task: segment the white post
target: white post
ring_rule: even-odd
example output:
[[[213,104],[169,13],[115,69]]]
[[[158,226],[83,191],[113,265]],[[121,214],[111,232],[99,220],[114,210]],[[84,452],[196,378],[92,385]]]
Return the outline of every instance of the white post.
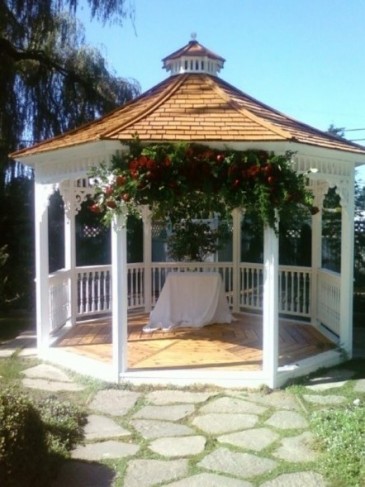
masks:
[[[232,249],[233,271],[233,312],[240,312],[240,297],[241,293],[240,278],[241,249],[241,209],[234,209],[232,212],[233,225],[232,240]]]
[[[312,326],[319,327],[320,324],[318,320],[318,273],[322,266],[322,217],[323,201],[328,189],[328,183],[317,181],[313,189],[314,197],[314,205],[321,209],[318,213],[312,216],[312,226],[311,249],[312,258],[311,263],[312,276],[311,281],[311,290],[310,313]]]
[[[263,372],[269,383],[269,387],[276,388],[278,363],[278,334],[279,329],[278,306],[278,286],[279,282],[278,275],[278,265],[279,251],[278,238],[273,229],[268,226],[264,227],[264,276],[263,315]]]
[[[143,232],[143,249],[144,271],[144,304],[145,312],[148,313],[151,311],[152,305],[152,223],[151,212],[147,206],[142,208]]]
[[[341,224],[341,279],[340,288],[341,292],[340,303],[340,345],[346,352],[349,358],[352,358],[353,338],[353,277],[354,255],[354,170],[352,170],[352,176],[345,191],[345,194],[341,194],[342,217]]]
[[[112,228],[112,339],[113,361],[113,367],[118,383],[121,374],[127,370],[127,328],[128,324],[127,307],[128,294],[127,281],[127,241],[126,218],[125,216],[118,215],[114,217]]]
[[[43,351],[49,348],[51,324],[50,323],[50,307],[49,284],[49,254],[48,231],[48,209],[49,187],[36,181],[35,184],[35,248],[36,270],[36,312],[37,334],[37,347],[39,352]]]
[[[76,239],[75,216],[74,205],[72,201],[65,201],[64,233],[65,247],[65,267],[69,272],[69,289],[70,311],[70,318],[72,326],[76,323],[77,309],[77,285],[76,262]],[[74,195],[69,194],[69,198]]]

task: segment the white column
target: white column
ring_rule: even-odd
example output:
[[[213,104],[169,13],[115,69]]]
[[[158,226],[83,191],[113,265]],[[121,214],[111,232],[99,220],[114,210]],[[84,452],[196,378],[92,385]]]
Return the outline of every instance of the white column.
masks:
[[[263,317],[263,372],[269,383],[269,387],[276,388],[276,381],[278,365],[278,338],[279,330],[278,307],[278,286],[279,282],[278,273],[279,248],[277,236],[272,228],[266,226],[264,229],[264,276]]]
[[[49,253],[48,230],[48,217],[49,185],[44,185],[36,181],[35,184],[35,249],[36,271],[36,308],[37,346],[39,352],[46,350],[49,346],[49,342],[51,326],[50,321],[50,307],[49,284]]]
[[[144,294],[145,312],[148,313],[151,311],[152,305],[152,219],[151,212],[147,206],[142,208],[143,232],[143,249],[144,271]]]
[[[311,283],[311,297],[310,306],[311,322],[314,327],[319,327],[320,324],[318,320],[318,272],[322,266],[322,217],[323,201],[328,189],[328,183],[318,181],[313,185],[314,201],[314,205],[321,209],[318,213],[312,216],[311,256],[312,254],[311,265],[312,272]]]
[[[232,240],[232,249],[233,271],[233,312],[240,312],[240,295],[241,291],[240,286],[240,273],[241,251],[241,214],[242,214],[240,209],[234,209],[232,212],[233,225]]]
[[[70,311],[70,320],[72,325],[76,324],[77,308],[77,284],[76,261],[76,235],[75,216],[74,205],[72,201],[65,201],[64,235],[65,245],[65,267],[69,272],[69,289]],[[69,197],[73,197],[70,194]]]
[[[126,372],[127,366],[127,328],[128,324],[127,309],[128,298],[127,279],[127,240],[126,217],[119,215],[114,217],[112,228],[112,309],[112,339],[113,361],[113,367],[116,379],[119,381],[120,373]]]
[[[354,171],[352,171],[352,177],[348,183],[348,187],[340,189],[341,195],[342,214],[341,227],[341,282],[340,287],[341,291],[340,304],[340,345],[347,353],[350,359],[352,357],[353,337],[353,278],[354,256]]]

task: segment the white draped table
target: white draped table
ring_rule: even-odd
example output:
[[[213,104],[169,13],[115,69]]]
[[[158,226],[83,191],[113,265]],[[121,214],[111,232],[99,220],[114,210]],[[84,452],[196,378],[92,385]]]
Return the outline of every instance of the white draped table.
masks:
[[[170,272],[167,276],[166,280],[155,307],[150,314],[149,323],[142,329],[146,332],[152,331],[156,329],[170,329],[176,327],[200,327],[214,323],[231,323],[232,317],[225,294],[222,279],[220,274],[215,272]]]

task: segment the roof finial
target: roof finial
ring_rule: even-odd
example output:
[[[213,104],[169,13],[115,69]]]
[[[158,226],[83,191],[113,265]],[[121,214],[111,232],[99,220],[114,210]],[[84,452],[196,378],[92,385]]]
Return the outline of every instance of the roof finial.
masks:
[[[191,35],[191,40],[194,41],[195,41],[197,37],[197,33],[196,32],[192,32]]]

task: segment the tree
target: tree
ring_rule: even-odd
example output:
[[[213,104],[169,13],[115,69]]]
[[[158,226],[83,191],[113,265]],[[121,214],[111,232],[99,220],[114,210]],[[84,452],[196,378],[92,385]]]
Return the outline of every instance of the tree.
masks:
[[[331,123],[327,131],[330,134],[338,138],[345,138],[345,127],[337,127],[332,124]]]
[[[0,212],[0,249],[7,245],[8,260],[0,269],[0,279],[16,266],[19,257],[13,244],[19,230],[18,220],[30,222],[33,216],[23,206],[24,193],[9,190],[10,182],[23,177],[30,186],[29,172],[8,158],[8,154],[16,149],[51,137],[94,119],[137,95],[140,90],[136,81],[119,78],[109,71],[106,62],[98,51],[86,46],[82,27],[74,17],[81,0],[0,0],[0,208],[8,210]],[[91,16],[102,22],[113,21],[121,22],[129,15],[133,15],[133,11],[126,6],[126,0],[88,0]],[[32,247],[32,238],[26,239],[21,231],[24,246]],[[11,288],[15,286],[9,273],[7,282]],[[32,191],[27,189],[26,194]]]

